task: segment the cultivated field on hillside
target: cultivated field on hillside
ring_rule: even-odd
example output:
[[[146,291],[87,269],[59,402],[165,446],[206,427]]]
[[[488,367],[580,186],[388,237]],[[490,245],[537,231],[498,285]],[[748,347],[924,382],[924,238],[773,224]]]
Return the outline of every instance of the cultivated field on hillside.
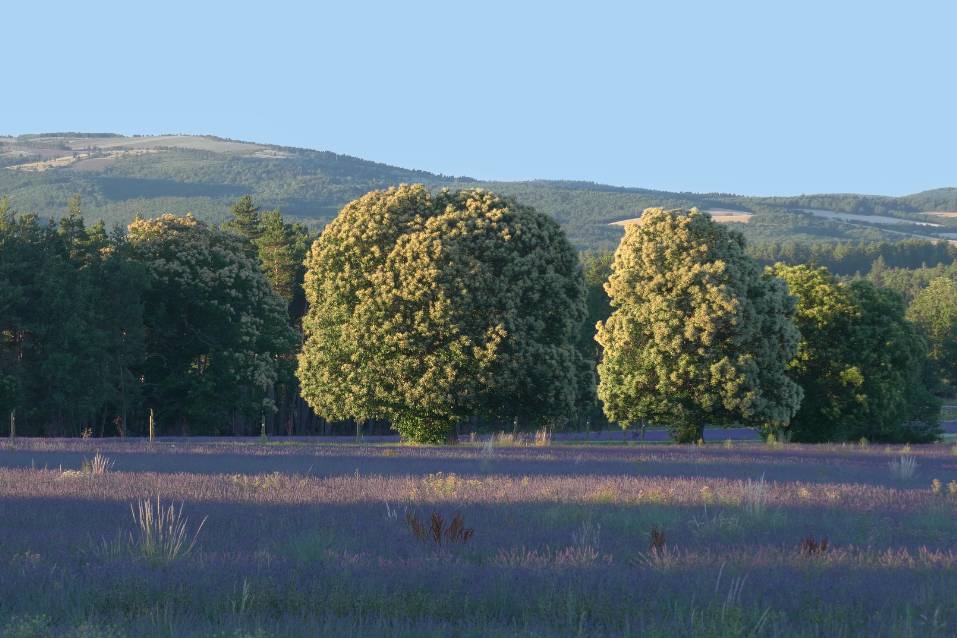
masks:
[[[479,443],[451,448],[288,441],[166,441],[21,440],[0,450],[0,635],[25,636],[385,636],[951,636],[957,629],[957,454],[951,446],[778,446],[730,441],[706,446],[553,444],[547,447],[510,447]],[[166,514],[167,529],[155,525],[156,498]],[[179,524],[182,543],[163,543]]]
[[[750,213],[739,211],[723,210],[716,209],[703,211],[710,214],[715,221],[723,223],[748,223],[754,215]],[[613,222],[609,225],[618,226],[625,226],[630,224],[641,223],[641,216]]]

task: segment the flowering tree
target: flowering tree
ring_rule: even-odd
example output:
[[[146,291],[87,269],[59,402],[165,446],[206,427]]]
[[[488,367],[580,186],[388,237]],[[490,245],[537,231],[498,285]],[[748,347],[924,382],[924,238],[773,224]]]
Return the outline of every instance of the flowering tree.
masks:
[[[450,441],[457,421],[472,414],[491,418],[535,420],[571,413],[590,369],[573,343],[584,317],[584,285],[577,257],[557,223],[536,211],[483,190],[432,193],[421,184],[373,192],[347,205],[315,242],[308,257],[305,286],[309,309],[303,323],[306,337],[298,372],[305,400],[327,419],[387,418],[405,438],[419,442]]]
[[[678,441],[696,441],[706,425],[748,424],[770,429],[785,426],[801,404],[802,389],[786,375],[786,366],[796,353],[799,335],[792,320],[795,305],[783,281],[763,273],[755,261],[746,255],[744,238],[694,209],[690,211],[647,209],[638,224],[629,226],[616,252],[606,287],[613,310],[608,320],[599,324],[596,338],[603,349],[598,392],[608,419],[626,424],[647,420],[668,426]]]
[[[149,274],[149,285],[143,301],[148,353],[143,369],[143,380],[148,398],[157,408],[162,423],[174,422],[184,429],[216,433],[231,429],[240,432],[251,419],[258,423],[260,414],[273,408],[269,392],[278,375],[279,356],[295,349],[296,335],[288,325],[285,302],[273,289],[254,256],[247,251],[239,238],[206,225],[191,216],[179,217],[167,214],[153,220],[137,219],[129,226],[128,237],[131,257],[145,264]]]

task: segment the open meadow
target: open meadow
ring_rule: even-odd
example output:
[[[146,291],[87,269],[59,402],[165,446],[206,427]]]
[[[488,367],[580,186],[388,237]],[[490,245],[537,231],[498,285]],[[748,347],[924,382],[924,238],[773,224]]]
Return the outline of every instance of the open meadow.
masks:
[[[737,441],[697,446],[654,444],[560,444],[538,447],[481,443],[436,447],[246,439],[135,441],[21,439],[0,450],[0,636],[848,636],[953,636],[957,630],[957,450],[949,444],[918,446],[777,446]]]

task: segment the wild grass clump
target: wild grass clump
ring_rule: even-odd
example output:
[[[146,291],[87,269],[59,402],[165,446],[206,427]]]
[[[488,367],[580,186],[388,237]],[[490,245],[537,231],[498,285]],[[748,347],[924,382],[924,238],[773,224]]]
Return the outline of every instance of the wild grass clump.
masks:
[[[757,518],[761,517],[765,513],[770,497],[770,490],[762,473],[761,479],[755,481],[748,479],[745,484],[743,490],[742,502],[747,513],[753,517]]]
[[[195,546],[199,535],[207,519],[205,516],[191,536],[189,532],[188,518],[183,513],[182,503],[178,508],[172,503],[164,508],[158,495],[155,500],[147,499],[141,500],[134,506],[130,506],[135,529],[129,533],[129,544],[132,551],[151,562],[168,563],[188,555]]]
[[[573,545],[583,548],[599,548],[601,525],[588,520],[582,522],[577,531],[573,532],[572,537]]]
[[[673,565],[679,557],[678,552],[668,545],[664,530],[655,525],[651,529],[649,535],[649,543],[647,553],[639,553],[637,563],[655,569],[665,569]]]
[[[469,488],[475,488],[481,485],[481,481],[474,479],[468,479],[462,478],[454,473],[445,473],[440,471],[435,473],[430,473],[421,480],[420,485],[422,489],[422,495],[435,498],[452,498],[457,496],[461,490]],[[419,493],[413,484],[413,496],[418,496]]]
[[[667,547],[665,533],[656,526],[653,526],[650,532],[650,536],[649,551],[656,553],[666,551]]]
[[[782,449],[789,442],[790,438],[789,434],[776,434],[772,432],[767,434],[765,441],[765,443],[769,449]]]
[[[829,542],[827,538],[822,536],[820,540],[816,539],[813,535],[809,535],[801,541],[799,548],[801,555],[812,556],[822,555],[827,552],[829,546]]]
[[[514,433],[500,432],[489,436],[493,446],[501,446],[505,447],[520,446],[526,446],[528,442],[526,435],[522,433]]]
[[[82,472],[92,475],[103,475],[110,471],[114,465],[114,461],[97,451],[93,457],[84,461],[81,467]]]
[[[466,544],[474,535],[474,528],[466,528],[461,514],[456,514],[446,526],[443,516],[433,511],[428,521],[423,521],[409,511],[405,517],[411,533],[415,539],[424,544],[431,544],[437,547],[444,545]]]
[[[905,454],[901,454],[900,457],[889,462],[888,466],[891,473],[894,477],[903,480],[909,479],[913,477],[918,466],[916,457]]]

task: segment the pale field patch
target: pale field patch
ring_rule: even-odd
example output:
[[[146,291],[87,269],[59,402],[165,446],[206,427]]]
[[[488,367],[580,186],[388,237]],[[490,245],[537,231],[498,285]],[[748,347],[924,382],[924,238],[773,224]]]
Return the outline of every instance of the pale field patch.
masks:
[[[741,211],[735,211],[723,209],[714,209],[703,211],[710,215],[714,221],[721,223],[749,223],[754,214]],[[609,225],[620,226],[624,226],[635,223],[641,223],[641,216],[610,223]]]

